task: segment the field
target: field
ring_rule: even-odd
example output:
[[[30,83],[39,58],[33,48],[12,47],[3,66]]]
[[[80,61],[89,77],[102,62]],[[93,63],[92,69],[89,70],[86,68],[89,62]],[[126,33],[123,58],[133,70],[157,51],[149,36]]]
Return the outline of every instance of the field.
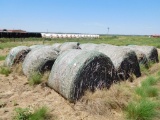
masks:
[[[12,120],[15,115],[16,117],[16,108],[30,109],[32,113],[36,109],[44,107],[48,110],[46,119],[57,120],[123,120],[127,119],[132,120],[156,120],[160,119],[159,112],[160,114],[160,107],[158,103],[160,102],[160,63],[151,64],[149,70],[141,66],[142,76],[139,78],[135,78],[134,76],[128,80],[112,85],[110,89],[98,90],[93,93],[87,91],[85,95],[81,99],[75,103],[70,103],[60,95],[52,89],[49,88],[45,83],[48,76],[48,72],[42,77],[43,81],[41,84],[35,85],[30,85],[26,76],[23,75],[20,65],[15,66],[8,74],[2,72],[2,66],[1,68],[0,73],[0,120]],[[0,65],[1,67],[5,59],[11,48],[17,46],[24,45],[28,46],[36,44],[45,44],[49,45],[55,43],[61,43],[65,42],[76,41],[82,43],[96,43],[98,44],[103,43],[117,45],[147,45],[154,46],[160,49],[160,38],[150,38],[147,36],[102,36],[98,39],[44,39],[40,38],[12,39],[8,39],[0,38]],[[160,50],[158,49],[159,54],[160,54]]]

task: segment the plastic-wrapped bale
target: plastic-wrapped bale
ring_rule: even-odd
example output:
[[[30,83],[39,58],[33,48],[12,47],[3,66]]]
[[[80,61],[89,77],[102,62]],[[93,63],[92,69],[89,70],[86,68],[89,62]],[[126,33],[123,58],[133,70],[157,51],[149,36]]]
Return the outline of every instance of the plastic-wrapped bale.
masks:
[[[4,62],[5,66],[10,67],[11,67],[15,64],[22,62],[23,62],[26,56],[31,50],[29,47],[25,46],[17,46],[19,47],[15,47],[11,49],[7,57],[6,56],[5,64]]]
[[[84,44],[80,44],[80,48],[83,50],[96,50],[98,46],[99,48],[99,45],[97,44],[90,43],[86,43]]]
[[[133,49],[136,49],[144,53],[146,56],[148,60],[148,61],[157,62],[158,64],[159,61],[158,56],[158,52],[156,47],[150,46],[144,46],[132,45],[127,46]]]
[[[74,50],[68,50],[62,53],[56,60],[52,68],[49,78],[48,82],[48,86],[49,86],[59,93],[64,97],[70,101],[73,102],[77,100],[83,95],[85,90],[89,89],[89,90],[93,91],[97,88],[109,87],[112,83],[114,79],[115,75],[115,71],[114,66],[110,58],[103,54],[99,52],[95,51],[79,50]]]
[[[58,51],[60,51],[60,49],[61,43],[54,43],[52,46]]]
[[[66,42],[62,44],[61,43],[60,50],[61,52],[65,51],[69,49],[80,49],[79,45],[81,44],[77,42]]]
[[[127,46],[120,46],[123,48],[131,49],[132,50],[136,53],[138,60],[139,64],[142,64],[146,66],[147,68],[148,64],[148,60],[145,54],[141,51],[137,49]]]
[[[103,53],[109,57],[112,61],[114,65],[117,72],[117,75],[118,79],[123,80],[128,79],[133,73],[136,77],[140,77],[141,75],[140,69],[137,57],[135,52],[132,50],[125,48],[117,47],[119,46],[108,45],[104,46],[104,45],[100,47],[99,46],[98,51]]]
[[[31,50],[34,50],[45,46],[47,45],[34,45],[30,46]]]
[[[90,46],[84,48],[87,50],[92,50],[92,49],[103,53],[109,57],[112,61],[114,65],[117,72],[117,79],[122,80],[128,79],[133,73],[136,77],[142,76],[141,75],[140,69],[137,57],[135,52],[129,49],[125,48],[120,48],[120,47],[108,44],[99,44],[98,46],[95,44],[90,44]],[[82,51],[84,47],[82,45]]]
[[[33,73],[38,72],[44,73],[43,72],[51,69],[53,64],[54,64],[54,62],[56,59],[58,55],[58,52],[51,46],[45,46],[40,49],[36,49],[30,52],[26,57],[22,65],[23,73],[28,77],[32,76]]]

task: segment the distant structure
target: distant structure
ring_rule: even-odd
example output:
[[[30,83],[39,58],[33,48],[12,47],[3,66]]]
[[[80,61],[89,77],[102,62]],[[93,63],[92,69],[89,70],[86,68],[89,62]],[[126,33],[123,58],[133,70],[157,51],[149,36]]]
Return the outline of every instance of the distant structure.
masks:
[[[160,38],[160,35],[151,35],[151,37],[156,38]]]
[[[0,29],[0,38],[25,38],[34,37],[38,37],[38,38],[42,37],[41,34],[42,33],[36,32],[27,32],[23,30],[20,29],[16,30],[2,29]]]
[[[62,34],[48,33],[41,33],[42,38],[99,38],[99,35],[95,34]]]
[[[20,29],[18,30],[10,30],[4,29],[0,29],[0,32],[6,32],[19,33],[26,33],[26,31]]]
[[[27,32],[23,30],[14,30],[0,29],[0,38],[26,38],[31,37],[46,38],[99,38],[100,36],[96,34],[83,34],[77,33],[73,34],[65,33],[66,34],[60,33],[58,34],[54,33],[50,33],[46,32],[48,33],[34,32]]]

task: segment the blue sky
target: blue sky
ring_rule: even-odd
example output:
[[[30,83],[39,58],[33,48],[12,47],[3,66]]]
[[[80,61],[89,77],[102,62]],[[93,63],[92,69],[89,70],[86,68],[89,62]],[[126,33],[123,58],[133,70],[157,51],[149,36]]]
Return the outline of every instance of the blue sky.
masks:
[[[107,28],[109,27],[109,34],[137,34],[141,35],[160,34],[160,0],[0,0],[0,29],[6,28],[7,29],[21,29],[32,32],[66,32],[85,33],[89,33],[106,34],[108,30]]]

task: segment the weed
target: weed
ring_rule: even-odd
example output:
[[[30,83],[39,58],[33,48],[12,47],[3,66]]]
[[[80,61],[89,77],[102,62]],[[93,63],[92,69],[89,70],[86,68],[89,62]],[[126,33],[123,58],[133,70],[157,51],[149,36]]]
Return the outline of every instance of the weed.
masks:
[[[0,69],[0,73],[6,75],[4,76],[8,76],[11,72],[11,69],[7,67],[2,67],[1,65]]]
[[[29,84],[32,85],[40,84],[42,81],[42,75],[38,72],[36,72],[32,74],[29,79]]]
[[[132,120],[151,120],[156,117],[158,113],[157,114],[156,107],[157,109],[157,104],[148,100],[144,99],[144,100],[139,101],[141,102],[130,102],[127,107],[126,109],[126,113],[127,119]]]

